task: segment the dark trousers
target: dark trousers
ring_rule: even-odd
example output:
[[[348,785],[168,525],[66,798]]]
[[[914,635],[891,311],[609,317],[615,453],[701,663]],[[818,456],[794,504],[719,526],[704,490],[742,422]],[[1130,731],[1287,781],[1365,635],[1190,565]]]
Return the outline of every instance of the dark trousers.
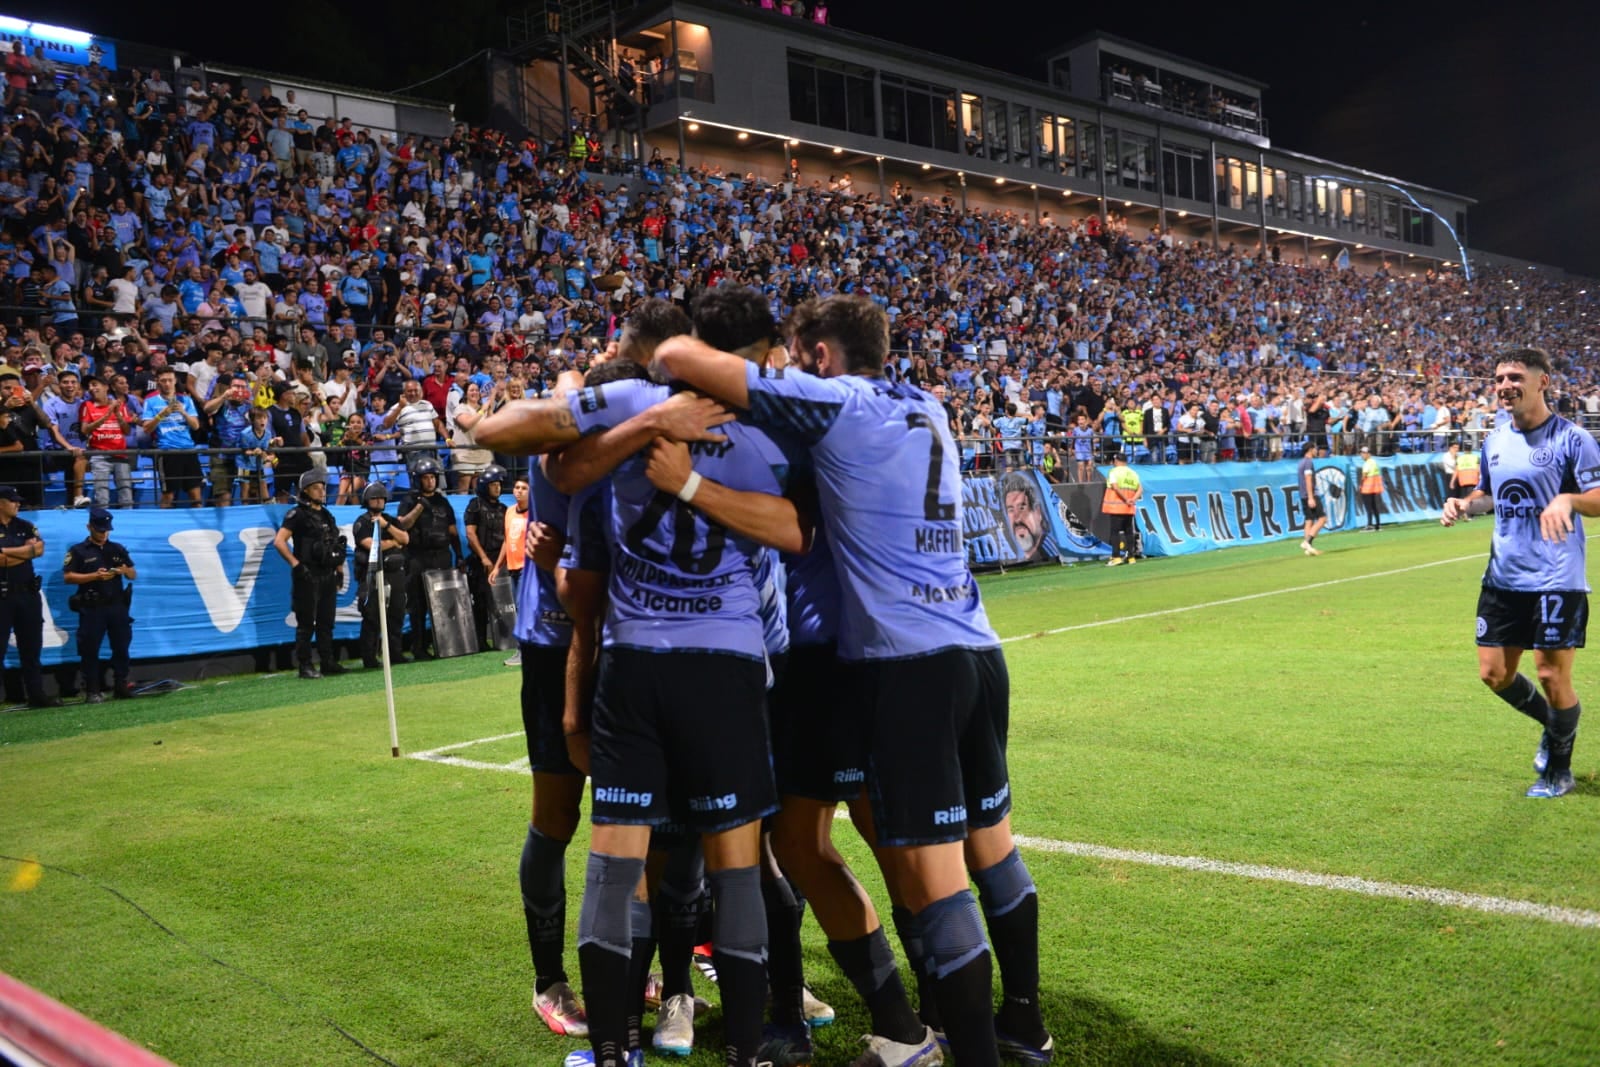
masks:
[[[1113,515],[1112,531],[1113,555],[1131,559],[1136,550],[1135,524],[1135,515]]]
[[[427,571],[451,569],[452,559],[449,549],[421,551],[407,558],[408,574],[406,600],[411,622],[411,637],[413,653],[419,656],[425,653],[428,645],[428,635],[426,627],[430,614],[424,576]]]
[[[381,634],[378,595],[376,580],[380,572],[369,570],[362,588],[361,612],[360,651],[364,664],[380,661]],[[397,659],[403,644],[402,634],[407,606],[407,582],[404,570],[381,572],[386,585],[384,590],[391,663]]]
[[[468,560],[468,579],[476,633],[481,647],[494,648],[494,626],[493,621],[496,611],[492,590],[488,580],[488,572],[475,557]]]
[[[44,698],[41,667],[43,611],[39,592],[33,588],[31,579],[19,580],[19,587],[0,595],[0,650],[6,648],[12,636],[16,638],[20,667],[27,696],[30,701]]]
[[[312,665],[311,648],[312,635],[315,634],[318,654],[323,664],[336,662],[333,644],[333,632],[339,573],[334,571],[324,573],[310,572],[292,579],[292,605],[296,620],[295,654],[297,665],[307,667]]]
[[[1375,529],[1381,526],[1380,512],[1379,505],[1381,494],[1371,493],[1360,494],[1366,513],[1367,519],[1366,526]]]
[[[86,693],[100,692],[103,676],[100,655],[100,649],[105,638],[109,637],[114,684],[119,688],[128,681],[130,667],[129,654],[132,632],[128,606],[120,602],[113,604],[88,607],[80,613],[77,637],[77,647]]]

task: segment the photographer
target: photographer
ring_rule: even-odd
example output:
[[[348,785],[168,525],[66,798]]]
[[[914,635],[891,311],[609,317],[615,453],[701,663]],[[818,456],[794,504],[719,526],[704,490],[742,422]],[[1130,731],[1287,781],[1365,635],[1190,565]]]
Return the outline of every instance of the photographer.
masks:
[[[366,512],[354,523],[352,534],[356,548],[354,559],[356,579],[358,585],[362,620],[360,643],[363,666],[370,669],[381,667],[379,644],[381,634],[376,584],[379,574],[371,574],[369,560],[373,536],[380,537],[380,573],[383,581],[391,663],[408,662],[400,650],[406,605],[406,561],[404,550],[410,538],[408,533],[391,517],[384,513],[388,492],[383,483],[373,482],[362,491],[361,500]]]
[[[78,589],[69,600],[69,606],[79,614],[77,647],[88,704],[103,703],[100,651],[102,640],[109,636],[114,683],[113,695],[120,700],[134,696],[130,675],[131,618],[128,610],[133,588],[122,583],[135,581],[137,572],[125,547],[108,539],[114,520],[108,509],[92,508],[88,522],[89,537],[68,550],[63,567],[65,581]]]
[[[299,504],[288,511],[272,544],[292,570],[292,605],[296,620],[296,659],[302,680],[345,673],[335,655],[332,636],[339,580],[348,546],[329,510],[324,505],[327,489],[325,468],[314,468],[299,476]],[[322,667],[319,673],[311,659],[311,639],[314,631]]]
[[[427,652],[428,635],[425,626],[429,618],[429,612],[425,576],[428,571],[452,569],[457,566],[461,555],[460,540],[453,510],[447,498],[438,488],[443,471],[438,461],[428,457],[417,464],[413,473],[416,489],[401,509],[397,521],[411,535],[407,547],[408,573],[407,598],[411,619],[413,654],[416,659],[435,658]]]

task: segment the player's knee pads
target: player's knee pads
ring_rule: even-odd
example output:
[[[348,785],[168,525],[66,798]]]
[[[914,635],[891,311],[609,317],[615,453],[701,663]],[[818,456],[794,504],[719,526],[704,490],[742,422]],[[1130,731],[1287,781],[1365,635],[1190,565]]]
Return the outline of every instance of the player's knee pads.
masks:
[[[564,878],[566,842],[561,842],[547,836],[530,826],[522,852],[519,867],[519,878],[524,904],[531,908],[542,909],[564,900]]]
[[[725,953],[755,962],[765,962],[767,955],[767,925],[761,890],[759,868],[753,866],[712,872],[708,876],[714,901],[713,924],[713,941],[716,953]]]
[[[1026,897],[1036,894],[1036,888],[1029,872],[1018,851],[1014,848],[1002,861],[988,868],[974,873],[973,878],[979,889],[984,915],[991,917],[1003,916],[1021,904]]]
[[[943,979],[986,953],[989,949],[977,904],[970,890],[964,889],[952,895],[935,902],[917,914],[916,921],[921,928],[928,974],[937,979]]]
[[[591,853],[586,864],[585,891],[580,911],[578,944],[580,948],[592,944],[625,957],[631,954],[631,908],[634,894],[643,873],[644,860]]]

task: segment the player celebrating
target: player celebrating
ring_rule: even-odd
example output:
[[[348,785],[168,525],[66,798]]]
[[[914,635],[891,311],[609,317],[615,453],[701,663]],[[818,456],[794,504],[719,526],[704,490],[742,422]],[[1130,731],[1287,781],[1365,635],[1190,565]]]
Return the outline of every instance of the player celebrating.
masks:
[[[1570,764],[1581,707],[1571,679],[1576,649],[1584,645],[1587,614],[1585,541],[1579,516],[1600,517],[1600,448],[1589,434],[1551,411],[1545,397],[1552,373],[1548,355],[1541,350],[1527,347],[1504,356],[1495,367],[1495,385],[1501,406],[1510,413],[1510,421],[1492,431],[1483,444],[1482,480],[1468,497],[1446,500],[1441,522],[1448,527],[1464,516],[1493,510],[1495,521],[1491,551],[1476,614],[1480,678],[1503,700],[1544,727],[1535,767],[1540,777],[1526,792],[1530,798],[1554,798],[1568,793],[1574,785]],[[1532,648],[1543,695],[1518,669],[1523,650]]]
[[[879,858],[893,899],[908,910],[908,954],[920,939],[923,971],[929,975],[953,1057],[963,1067],[996,1067],[1000,1042],[1013,1055],[1038,1063],[1050,1059],[1054,1044],[1044,1028],[1038,1001],[1037,893],[1009,832],[1010,791],[1005,755],[1010,690],[1005,662],[964,555],[958,454],[939,402],[918,388],[883,380],[889,328],[883,311],[865,297],[837,296],[801,306],[792,320],[795,359],[818,375],[767,370],[689,337],[674,338],[656,349],[656,370],[749,413],[752,422],[792,432],[811,446],[821,507],[839,574],[844,604],[837,647],[841,659],[860,664],[861,723],[869,754],[867,780]],[[991,1012],[991,955],[969,885],[969,869],[980,888],[1007,995],[998,1017]]]

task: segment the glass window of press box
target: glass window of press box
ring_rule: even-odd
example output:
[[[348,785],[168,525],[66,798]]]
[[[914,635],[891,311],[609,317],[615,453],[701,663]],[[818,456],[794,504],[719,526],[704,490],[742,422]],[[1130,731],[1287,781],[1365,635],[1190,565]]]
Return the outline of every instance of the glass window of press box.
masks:
[[[791,120],[798,122],[869,136],[877,136],[873,69],[830,58],[789,49],[788,54],[788,76]]]

